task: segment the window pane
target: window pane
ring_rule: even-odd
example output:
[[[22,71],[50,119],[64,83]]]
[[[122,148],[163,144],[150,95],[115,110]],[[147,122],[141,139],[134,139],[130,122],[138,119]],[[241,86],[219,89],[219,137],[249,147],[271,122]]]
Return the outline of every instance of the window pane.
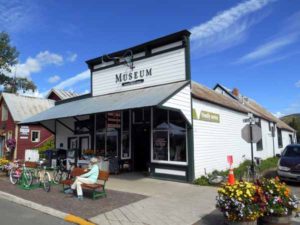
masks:
[[[135,109],[133,112],[133,122],[136,123],[143,123],[143,109]]]
[[[173,161],[177,161],[186,162],[186,132],[183,130],[172,130],[174,131],[170,131],[170,160]]]
[[[144,122],[148,123],[149,121],[150,123],[151,117],[151,108],[144,108]]]
[[[160,129],[168,129],[169,125],[168,127],[168,112],[167,110],[157,109],[153,109],[153,128]]]
[[[102,133],[97,133],[96,136],[96,155],[99,156],[105,156],[105,134],[104,132]]]
[[[122,137],[122,157],[124,158],[128,158],[130,156],[129,149],[129,140],[130,142],[129,136],[129,132],[123,132]]]
[[[114,128],[116,129],[121,128],[121,113],[119,112],[109,112],[111,113],[107,113],[107,128]]]
[[[166,131],[153,131],[153,159],[156,160],[168,160],[168,132]]]
[[[123,111],[123,131],[128,131],[129,129],[129,111]]]
[[[105,113],[100,113],[102,114],[97,114],[96,117],[96,131],[101,131],[106,128],[106,122]]]
[[[109,156],[117,156],[117,148],[118,144],[117,146],[118,140],[118,132],[116,131],[111,131],[107,132],[107,144],[106,148],[107,146],[106,155]]]
[[[185,124],[186,126],[185,120],[182,115],[178,112],[173,111],[169,111],[169,115],[170,129],[177,129],[175,130],[181,129],[185,129]]]

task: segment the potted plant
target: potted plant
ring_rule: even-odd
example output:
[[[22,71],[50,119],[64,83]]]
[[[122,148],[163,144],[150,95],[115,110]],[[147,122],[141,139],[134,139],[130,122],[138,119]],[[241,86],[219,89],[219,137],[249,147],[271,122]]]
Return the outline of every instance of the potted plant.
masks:
[[[260,187],[252,183],[241,181],[234,184],[235,185],[226,184],[218,190],[217,203],[216,207],[222,212],[225,218],[225,224],[232,225],[257,225],[257,219],[264,214],[265,206],[265,201]]]
[[[296,196],[292,196],[290,189],[286,185],[284,182],[280,182],[279,178],[274,178],[272,179],[262,179],[259,183],[260,187],[261,187],[267,203],[266,208],[264,215],[260,220],[260,224],[272,224],[274,225],[279,224],[281,225],[290,224],[291,220],[292,211],[297,209],[298,205],[298,201]]]
[[[9,139],[7,139],[6,144],[7,150],[6,154],[8,159],[12,160],[14,155],[14,151],[16,146],[16,142],[15,139],[11,138]]]

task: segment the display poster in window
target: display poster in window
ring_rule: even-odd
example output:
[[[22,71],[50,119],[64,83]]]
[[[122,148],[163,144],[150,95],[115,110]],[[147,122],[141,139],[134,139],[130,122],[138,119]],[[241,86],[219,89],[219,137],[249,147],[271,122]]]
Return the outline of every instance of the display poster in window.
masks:
[[[76,121],[75,124],[75,134],[88,134],[92,127],[92,122],[89,118],[88,120]]]
[[[121,113],[119,112],[111,112],[107,113],[107,128],[121,128]]]

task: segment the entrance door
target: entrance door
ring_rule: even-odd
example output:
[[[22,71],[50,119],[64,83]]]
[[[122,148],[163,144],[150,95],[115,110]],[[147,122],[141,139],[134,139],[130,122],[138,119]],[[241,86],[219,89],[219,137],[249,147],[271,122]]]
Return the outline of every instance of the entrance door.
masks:
[[[150,161],[150,125],[148,124],[138,124],[132,126],[132,142],[133,156],[133,160],[134,170],[137,171],[147,171],[148,169],[148,165]]]
[[[85,150],[89,149],[89,137],[87,136],[83,136],[85,137],[80,137],[79,140],[79,149],[80,149],[79,153],[79,157],[81,157],[84,153]]]

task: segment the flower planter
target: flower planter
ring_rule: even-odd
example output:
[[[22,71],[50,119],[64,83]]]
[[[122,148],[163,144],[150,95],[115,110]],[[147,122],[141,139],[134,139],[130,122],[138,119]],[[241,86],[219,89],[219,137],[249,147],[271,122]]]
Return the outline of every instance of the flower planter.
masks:
[[[260,218],[259,217],[259,221],[258,224],[261,225],[291,225],[291,215],[287,215],[289,216],[264,216]]]
[[[257,221],[256,220],[254,221],[231,221],[225,220],[225,225],[257,225]]]

